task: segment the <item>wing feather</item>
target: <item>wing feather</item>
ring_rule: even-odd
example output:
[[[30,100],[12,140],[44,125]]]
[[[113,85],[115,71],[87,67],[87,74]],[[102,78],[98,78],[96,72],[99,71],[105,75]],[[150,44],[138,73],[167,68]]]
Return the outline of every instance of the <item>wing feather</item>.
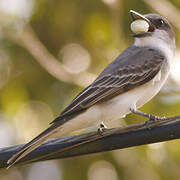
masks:
[[[156,60],[152,62],[151,59],[155,57],[152,51],[147,58],[147,59],[139,63],[129,63],[129,62],[121,64],[115,66],[113,71],[111,70],[108,74],[107,72],[110,68],[109,69],[105,69],[96,80],[76,97],[71,103],[61,114],[58,118],[53,121],[53,123],[66,117],[74,115],[79,114],[79,112],[85,110],[93,105],[97,103],[100,103],[117,95],[137,87],[138,86],[144,84],[154,78],[161,68],[162,65],[164,61],[165,56],[155,54],[156,56]],[[133,57],[131,57],[131,61],[133,61]],[[113,65],[114,64],[109,65],[112,67]],[[141,59],[143,58],[140,55]],[[114,63],[116,63],[116,59]],[[148,53],[150,52],[149,50]]]

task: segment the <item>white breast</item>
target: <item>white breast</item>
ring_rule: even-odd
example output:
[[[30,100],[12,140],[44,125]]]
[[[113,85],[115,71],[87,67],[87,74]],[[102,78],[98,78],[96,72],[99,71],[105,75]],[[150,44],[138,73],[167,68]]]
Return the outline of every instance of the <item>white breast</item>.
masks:
[[[172,59],[174,52],[174,47],[171,43],[167,43],[163,40],[160,38],[163,36],[159,36],[161,32],[157,32],[153,34],[155,35],[153,37],[137,38],[135,41],[134,45],[137,46],[146,46],[156,48],[163,52],[164,52],[168,62],[164,64],[160,71],[152,80],[147,83],[127,92],[113,98],[107,102],[101,103],[102,104],[97,104],[93,106],[88,109],[83,113],[66,123],[69,129],[74,130],[88,127],[96,124],[96,125],[103,121],[104,122],[120,119],[130,112],[130,107],[134,106],[135,105],[138,109],[150,100],[159,92],[161,88],[164,84],[167,79],[169,73],[170,67],[170,60]]]
[[[108,121],[114,119],[118,119],[129,113],[130,113],[130,107],[135,106],[138,108],[142,106],[149,101],[159,92],[161,88],[164,84],[169,74],[170,66],[173,57],[174,51],[174,46],[170,43],[168,43],[161,38],[164,32],[160,31],[157,30],[153,35],[154,36],[149,36],[142,38],[136,38],[135,41],[134,45],[143,47],[145,46],[155,48],[163,52],[167,59],[167,63],[163,65],[163,66],[159,73],[149,82],[139,87],[129,91],[114,98],[110,101],[105,103],[101,106],[101,111],[103,115],[104,121]]]
[[[138,108],[139,108],[142,106],[154,97],[159,91],[164,84],[168,76],[169,70],[169,68],[165,69],[161,71],[149,82],[139,87],[129,91],[116,97],[109,101],[105,103],[101,104],[101,111],[103,114],[103,119],[106,123],[106,121],[119,119],[126,115],[126,114],[130,113],[130,107],[135,106]]]
[[[102,121],[106,123],[110,121],[117,120],[124,117],[126,114],[130,113],[130,107],[134,106],[135,104],[137,108],[138,108],[142,106],[155,96],[159,91],[163,85],[168,76],[168,74],[169,68],[165,68],[157,74],[154,79],[153,79],[149,82],[139,87],[134,89],[115,97],[108,101],[100,104],[97,104],[93,106],[88,109],[83,113],[82,113],[66,123],[62,126],[63,131],[67,131],[70,132],[96,125],[97,127]]]
[[[164,53],[165,57],[166,55],[167,60],[172,60],[172,59],[174,55],[175,46],[175,42],[174,38],[173,40],[168,40],[168,36],[167,36],[166,32],[162,31],[156,30],[153,35],[154,36],[149,36],[142,38],[136,38],[134,44],[136,46],[143,47],[145,46],[155,48],[159,50]],[[167,37],[165,40],[161,38],[163,37]]]

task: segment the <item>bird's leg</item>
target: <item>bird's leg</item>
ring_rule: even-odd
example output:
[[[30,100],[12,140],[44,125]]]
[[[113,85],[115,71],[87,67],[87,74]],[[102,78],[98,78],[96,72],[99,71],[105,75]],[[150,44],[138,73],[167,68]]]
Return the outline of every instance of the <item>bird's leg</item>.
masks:
[[[155,122],[161,120],[163,120],[167,118],[165,117],[157,116],[146,113],[140,111],[135,108],[130,108],[130,110],[132,113],[146,117],[150,120],[146,121],[146,126],[149,130],[150,128],[149,126],[150,122],[154,121],[152,122]]]
[[[154,121],[161,120],[165,119],[165,117],[157,116],[142,112],[141,111],[130,108],[130,111],[135,114],[143,116],[149,118],[149,120]]]
[[[103,135],[103,133],[107,128],[107,126],[102,122],[101,122],[98,129],[98,133],[101,135]]]

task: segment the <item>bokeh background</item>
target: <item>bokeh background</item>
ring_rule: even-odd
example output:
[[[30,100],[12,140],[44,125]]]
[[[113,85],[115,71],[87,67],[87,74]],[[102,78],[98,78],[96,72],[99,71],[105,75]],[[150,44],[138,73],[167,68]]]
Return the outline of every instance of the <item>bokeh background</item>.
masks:
[[[180,20],[180,0],[83,0],[0,0],[0,147],[4,147],[26,142],[36,136],[39,132],[48,127],[48,123],[54,119],[73,98],[80,91],[86,86],[91,83],[104,67],[108,64],[124,49],[133,43],[130,28],[131,18],[129,14],[130,9],[143,13],[155,12],[168,17],[176,33],[177,49],[169,80],[158,95],[141,109],[146,112],[166,116],[180,115]],[[174,140],[169,142],[143,146],[79,157],[61,160],[56,160],[37,163],[7,170],[0,170],[0,180],[32,180],[36,179],[43,180],[96,180],[100,179],[107,180],[127,180],[131,179],[136,180],[167,180],[180,179],[180,140]],[[112,126],[124,125],[144,121],[146,119],[133,115],[128,115],[125,119],[118,122]]]

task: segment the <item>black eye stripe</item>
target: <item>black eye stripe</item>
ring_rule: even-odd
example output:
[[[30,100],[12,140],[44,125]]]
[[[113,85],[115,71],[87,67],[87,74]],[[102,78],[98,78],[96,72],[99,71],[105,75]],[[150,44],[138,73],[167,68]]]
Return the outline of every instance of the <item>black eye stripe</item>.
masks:
[[[153,23],[157,26],[155,27],[159,27],[159,29],[162,25],[163,27],[166,26],[166,22],[162,19],[155,19],[157,20],[152,20],[152,24]]]
[[[157,20],[153,19],[155,20],[151,19],[150,21],[157,26],[161,26],[166,24],[166,22],[162,19],[155,19]]]

